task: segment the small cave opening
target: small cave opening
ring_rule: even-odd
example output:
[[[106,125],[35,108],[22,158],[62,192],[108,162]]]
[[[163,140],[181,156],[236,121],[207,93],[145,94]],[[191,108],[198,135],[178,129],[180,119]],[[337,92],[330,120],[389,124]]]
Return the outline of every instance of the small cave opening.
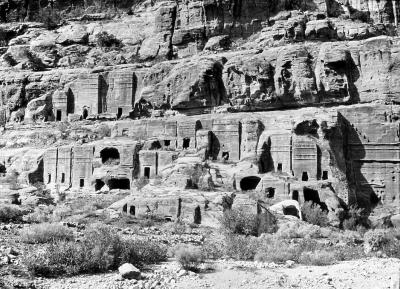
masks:
[[[115,148],[105,148],[100,152],[100,156],[102,160],[102,163],[106,165],[119,165],[120,163],[120,156],[119,151]]]
[[[144,170],[144,177],[148,179],[150,178],[150,167],[145,167]]]
[[[201,219],[202,219],[201,215],[201,211],[200,206],[197,206],[195,209],[194,214],[194,218],[193,223],[196,224],[201,224]]]
[[[128,205],[126,204],[124,204],[122,209],[124,213],[127,213],[127,209]]]
[[[80,186],[81,188],[85,186],[85,180],[84,179],[80,179]]]
[[[269,198],[274,198],[275,194],[275,188],[271,187],[268,187],[266,190],[266,197]]]
[[[105,184],[101,179],[96,179],[95,182],[95,191],[98,191],[102,189]]]
[[[318,191],[313,189],[308,188],[304,188],[303,190],[304,196],[304,200],[305,202],[310,201],[314,203],[320,204],[320,199]]]
[[[277,170],[278,172],[282,172],[282,163],[278,163]]]
[[[246,191],[252,190],[256,189],[257,186],[261,180],[261,178],[256,176],[250,176],[243,178],[240,182],[240,186],[241,190]]]
[[[117,113],[117,119],[120,119],[123,113],[123,109],[119,107]]]
[[[169,147],[171,143],[171,140],[164,140],[164,146]]]
[[[62,112],[59,108],[56,112],[56,121],[61,121],[62,119]]]
[[[150,147],[150,150],[157,150],[162,148],[162,147],[159,141],[156,141],[152,142],[152,143]]]
[[[307,172],[303,172],[302,175],[302,181],[308,181],[309,177],[308,179],[308,173]]]
[[[183,146],[182,144],[183,149],[188,149],[190,146],[190,138],[184,138],[183,141]]]
[[[7,171],[5,165],[0,163],[0,174],[6,174]]]
[[[65,173],[62,173],[61,176],[61,183],[65,183]]]
[[[229,160],[229,152],[222,152],[222,159],[226,161]]]
[[[130,206],[129,210],[129,214],[133,216],[135,216],[136,212],[136,210],[135,206]]]
[[[108,186],[110,189],[110,190],[114,189],[129,190],[130,188],[130,180],[126,178],[113,178],[108,181]]]
[[[328,178],[328,171],[323,171],[322,178],[322,180],[327,180]]]
[[[298,190],[294,190],[292,193],[292,200],[300,201],[299,200],[299,194]]]
[[[289,206],[283,207],[283,214],[285,215],[289,215],[297,217],[299,217],[299,212],[297,208],[295,206],[291,205]]]
[[[88,117],[88,113],[89,114],[87,109],[85,109],[87,108],[83,109],[82,115],[82,119],[86,119]]]

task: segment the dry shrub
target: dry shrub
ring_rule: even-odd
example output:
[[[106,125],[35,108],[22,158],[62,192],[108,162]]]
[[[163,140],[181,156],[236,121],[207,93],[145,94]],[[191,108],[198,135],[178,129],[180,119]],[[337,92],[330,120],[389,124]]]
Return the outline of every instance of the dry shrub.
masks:
[[[115,231],[104,225],[95,225],[85,231],[81,242],[56,241],[48,244],[41,250],[29,252],[25,258],[24,262],[30,272],[35,275],[46,276],[72,275],[90,273],[98,273],[116,269],[123,263],[129,262],[141,268],[144,264],[167,260],[167,251],[165,246],[149,241],[136,240],[136,239],[127,240],[122,239]]]
[[[367,228],[369,227],[368,220],[368,216],[367,212],[363,209],[356,206],[351,206],[347,212],[346,211],[346,216],[344,221],[342,225],[345,230],[359,231],[363,227]]]
[[[22,218],[26,213],[22,208],[17,205],[5,204],[1,204],[0,207],[0,222],[17,222],[22,221]]]
[[[40,224],[36,224],[29,227],[24,228],[21,232],[20,236],[22,241],[26,243],[45,243],[59,241],[70,241],[74,238],[72,230],[66,227],[61,224],[53,223],[44,223]]]
[[[258,245],[257,242],[257,238],[252,236],[236,235],[232,234],[228,234],[225,238],[225,249],[226,255],[234,259],[241,260],[248,260],[253,259],[256,253]]]
[[[199,270],[199,265],[203,263],[204,261],[203,255],[201,249],[197,247],[190,245],[178,245],[175,249],[174,255],[176,259],[181,265],[184,269],[188,270],[197,271]]]
[[[302,205],[301,209],[304,220],[309,223],[319,226],[324,227],[328,225],[328,217],[326,212],[322,210],[322,209],[319,205],[312,202],[306,202]]]
[[[299,259],[299,263],[306,265],[321,266],[331,265],[335,263],[336,261],[336,256],[335,252],[324,250],[315,250],[317,251],[309,252],[304,252],[300,255]]]
[[[304,238],[319,238],[323,237],[323,233],[328,234],[327,232],[323,232],[321,227],[314,225],[301,222],[289,222],[281,225],[276,233],[278,237],[283,239]]]

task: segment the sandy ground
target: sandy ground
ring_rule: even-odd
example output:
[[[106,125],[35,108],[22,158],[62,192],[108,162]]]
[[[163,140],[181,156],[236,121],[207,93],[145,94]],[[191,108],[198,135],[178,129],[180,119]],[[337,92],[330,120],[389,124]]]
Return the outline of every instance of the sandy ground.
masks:
[[[400,259],[384,259],[372,258],[353,261],[344,262],[334,265],[321,267],[315,266],[302,266],[296,265],[292,268],[278,268],[274,269],[256,268],[237,268],[234,263],[225,265],[220,264],[213,273],[199,275],[198,280],[188,277],[183,278],[178,281],[177,288],[188,288],[192,289],[201,288],[214,288],[218,289],[233,288],[299,288],[310,289],[314,288],[319,289],[331,288],[344,289],[375,289],[392,288],[393,282],[399,278],[400,266]]]

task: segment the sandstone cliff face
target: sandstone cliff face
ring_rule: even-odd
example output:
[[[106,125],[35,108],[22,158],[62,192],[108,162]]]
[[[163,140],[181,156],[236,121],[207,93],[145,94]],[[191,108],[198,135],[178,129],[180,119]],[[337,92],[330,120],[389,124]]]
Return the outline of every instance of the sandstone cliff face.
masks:
[[[166,180],[171,184],[187,181],[180,177],[194,166],[206,161],[217,161],[199,179],[240,189],[259,179],[259,188],[268,189],[270,184],[277,188],[292,184],[292,194],[303,190],[301,181],[308,182],[309,174],[314,176],[308,190],[330,191],[349,200],[375,204],[377,200],[388,202],[399,182],[397,153],[400,92],[400,41],[398,35],[399,5],[394,1],[359,0],[355,1],[326,0],[290,1],[283,0],[265,1],[223,0],[134,2],[120,1],[78,1],[39,8],[33,5],[22,15],[16,15],[21,1],[13,1],[13,7],[0,7],[0,28],[0,99],[2,122],[40,124],[46,121],[113,120],[131,118],[145,118],[132,123],[117,122],[112,137],[135,139],[135,155],[143,161],[138,167],[120,167],[116,173],[130,181],[139,174],[157,175],[152,161],[160,160],[160,171],[172,172]],[[90,181],[90,159],[77,163],[86,187]],[[94,141],[96,132],[76,131],[76,140],[82,143]],[[84,155],[93,148],[84,146],[76,149],[76,153]],[[212,117],[184,117],[212,112]],[[329,112],[315,108],[325,106],[334,107]],[[100,173],[108,172],[109,168],[96,168]],[[232,167],[217,162],[233,161]],[[35,144],[27,138],[25,145]],[[278,178],[273,174],[283,172]]]

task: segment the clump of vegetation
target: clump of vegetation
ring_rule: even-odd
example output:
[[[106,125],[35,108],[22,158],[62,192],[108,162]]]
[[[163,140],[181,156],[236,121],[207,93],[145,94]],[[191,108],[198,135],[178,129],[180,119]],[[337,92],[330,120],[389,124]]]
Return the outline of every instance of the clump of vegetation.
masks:
[[[23,216],[27,213],[17,205],[5,204],[1,204],[0,207],[0,222],[18,222],[22,221]]]
[[[176,259],[181,265],[184,269],[188,270],[197,271],[199,270],[199,265],[204,262],[204,260],[202,252],[200,248],[195,247],[191,245],[179,245],[175,250],[174,255]]]
[[[343,229],[348,230],[356,231],[360,229],[360,227],[363,227],[368,228],[368,216],[365,210],[356,206],[351,206],[347,212],[346,211],[346,216],[344,221],[343,222],[342,227],[343,225]]]
[[[61,224],[55,223],[43,223],[41,224],[36,224],[30,227],[24,228],[21,233],[21,240],[26,243],[46,243],[60,241],[70,241],[74,238],[72,230],[66,227]]]
[[[303,218],[306,222],[319,226],[324,227],[328,225],[328,220],[327,213],[324,211],[322,209],[319,205],[312,202],[306,202],[302,205],[301,209]]]
[[[227,209],[224,213],[220,221],[222,228],[226,231],[231,234],[236,234],[257,236],[263,233],[270,233],[275,232],[277,228],[276,223],[276,219],[272,215],[267,212],[262,214],[257,214],[247,211],[243,209]]]
[[[122,42],[118,39],[112,34],[107,33],[109,32],[104,31],[99,33],[95,36],[96,38],[96,42],[98,46],[104,48],[104,47],[109,48],[117,48],[122,46]]]
[[[145,264],[167,260],[167,251],[165,246],[152,242],[133,239],[129,240],[122,239],[115,231],[104,225],[96,225],[86,230],[82,239],[80,242],[60,241],[52,242],[46,245],[43,250],[30,252],[25,258],[24,262],[29,270],[35,275],[46,276],[73,275],[87,273],[98,273],[116,269],[122,264],[128,262],[133,264],[138,267],[142,267]]]
[[[297,223],[291,222],[287,223],[285,223],[280,226],[277,232],[277,236],[280,238],[284,239],[305,238],[320,238],[322,237],[324,233],[322,230],[322,228],[316,225],[309,224],[301,222]]]
[[[299,263],[306,265],[323,266],[331,265],[335,263],[337,261],[336,257],[335,252],[324,250],[317,250],[315,251],[304,252],[300,255],[299,259]]]
[[[257,251],[258,244],[257,243],[257,238],[250,236],[238,235],[230,234],[225,236],[225,249],[226,255],[232,258],[239,260],[249,260],[253,259]]]

